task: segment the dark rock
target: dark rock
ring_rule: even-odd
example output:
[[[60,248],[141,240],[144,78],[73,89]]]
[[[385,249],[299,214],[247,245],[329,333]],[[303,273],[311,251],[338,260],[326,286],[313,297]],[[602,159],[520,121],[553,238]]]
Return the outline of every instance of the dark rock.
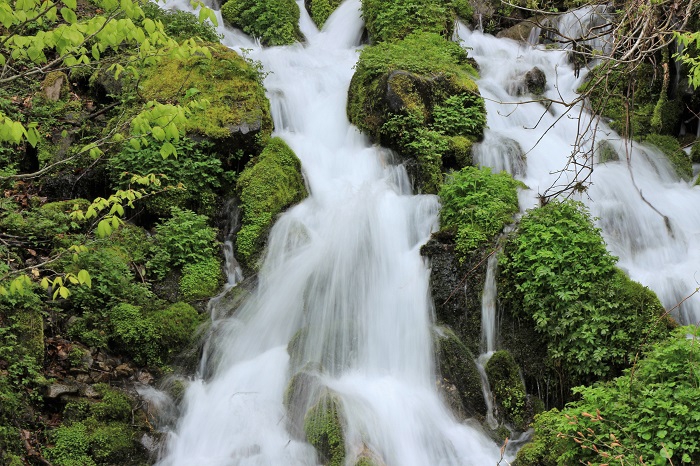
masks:
[[[129,366],[129,365],[125,363],[117,366],[114,370],[116,377],[122,378],[129,377],[134,374],[134,369]]]
[[[86,384],[82,384],[81,386],[80,384],[80,392],[81,396],[82,396],[93,399],[101,398],[101,394],[90,385]]]
[[[534,67],[525,74],[524,79],[525,85],[529,93],[538,95],[544,93],[545,88],[546,84],[546,77],[543,71],[539,67]]]

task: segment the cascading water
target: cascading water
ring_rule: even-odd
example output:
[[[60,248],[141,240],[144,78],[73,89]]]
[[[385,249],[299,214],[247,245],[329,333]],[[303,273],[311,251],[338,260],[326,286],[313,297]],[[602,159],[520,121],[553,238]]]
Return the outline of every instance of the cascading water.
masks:
[[[292,422],[283,402],[290,378],[301,371],[338,400],[344,414],[348,465],[362,452],[381,459],[387,466],[466,465],[495,465],[500,457],[497,446],[476,429],[456,422],[438,396],[435,385],[428,272],[418,250],[437,226],[438,203],[436,196],[412,196],[404,168],[390,164],[386,153],[370,145],[347,121],[344,105],[362,31],[359,0],[348,0],[330,17],[322,33],[315,30],[299,1],[307,44],[263,50],[238,34],[221,29],[226,45],[252,48],[251,57],[262,62],[269,74],[265,81],[278,135],[285,139],[302,161],[311,196],[282,216],[272,229],[256,292],[230,317],[219,319],[208,346],[206,364],[185,393],[182,416],[168,440],[160,465],[316,465],[316,451],[286,427]],[[304,410],[309,406],[294,406],[292,410]]]
[[[684,323],[698,323],[700,319],[700,296],[696,295],[675,307],[698,287],[700,256],[700,212],[694,206],[700,205],[700,188],[678,178],[663,155],[656,149],[624,140],[601,121],[594,139],[599,143],[604,140],[617,154],[618,161],[596,162],[587,196],[580,198],[588,205],[602,231],[610,252],[619,257],[618,265],[634,279],[654,290],[667,309],[675,308],[674,316]],[[480,66],[479,88],[486,101],[488,127],[484,140],[476,150],[475,159],[481,164],[498,170],[506,169],[531,188],[520,193],[522,210],[537,206],[537,195],[553,185],[568,181],[559,177],[566,164],[579,130],[591,116],[577,105],[572,110],[548,100],[571,102],[577,97],[576,90],[585,80],[585,72],[575,73],[567,51],[547,50],[506,39],[499,39],[459,26],[457,33]],[[515,93],[513,83],[535,67],[543,71],[547,81],[543,100]],[[571,16],[565,15],[560,22],[571,38],[580,33],[574,30],[595,22],[582,21],[580,11]],[[582,151],[592,149],[590,136],[582,141]]]

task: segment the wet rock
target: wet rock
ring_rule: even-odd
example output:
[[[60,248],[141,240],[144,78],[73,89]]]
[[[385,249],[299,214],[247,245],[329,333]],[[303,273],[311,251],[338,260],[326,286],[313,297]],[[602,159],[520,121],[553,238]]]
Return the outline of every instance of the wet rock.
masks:
[[[90,385],[86,384],[80,386],[80,392],[81,396],[82,396],[93,399],[101,398],[101,394]]]
[[[67,76],[62,72],[56,71],[48,74],[42,83],[42,89],[46,97],[50,101],[57,101],[61,99],[62,94],[66,94],[68,90],[67,86],[68,80]]]
[[[525,74],[524,78],[525,86],[529,93],[538,95],[544,93],[545,88],[546,84],[546,77],[544,72],[538,67],[534,67]]]
[[[79,393],[79,388],[76,384],[66,383],[55,383],[47,386],[45,395],[47,398],[54,399],[61,397],[63,395],[71,395]]]
[[[134,370],[127,364],[119,364],[114,370],[116,377],[121,378],[129,377],[134,374]]]
[[[136,377],[138,382],[139,382],[145,385],[151,385],[154,381],[155,380],[152,374],[145,370],[139,370]]]

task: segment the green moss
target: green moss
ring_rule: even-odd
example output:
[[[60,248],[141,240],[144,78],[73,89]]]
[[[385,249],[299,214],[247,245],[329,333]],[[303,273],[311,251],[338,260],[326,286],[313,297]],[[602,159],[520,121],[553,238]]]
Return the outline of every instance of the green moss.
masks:
[[[456,229],[456,249],[462,261],[468,252],[478,248],[488,242],[512,221],[512,216],[519,211],[517,192],[517,188],[523,185],[505,172],[493,175],[489,168],[466,167],[452,175],[440,189],[440,196],[442,204],[441,217],[442,229]]]
[[[202,40],[215,43],[220,41],[220,38],[211,22],[200,22],[194,14],[183,11],[163,10],[157,3],[149,2],[140,6],[144,12],[145,17],[155,21],[161,21],[165,33],[169,36],[179,41],[192,38],[198,38]]]
[[[273,46],[290,44],[302,38],[298,25],[300,14],[297,4],[292,0],[229,0],[221,7],[221,13],[224,19],[232,25],[241,29],[246,33],[260,39],[263,44]]]
[[[231,136],[231,128],[246,124],[252,128],[259,127],[262,135],[260,144],[263,145],[271,132],[272,124],[268,101],[264,93],[258,70],[235,52],[221,45],[212,45],[212,59],[201,56],[192,57],[186,60],[172,59],[164,59],[148,72],[141,83],[141,95],[146,99],[172,102],[184,104],[188,102],[185,96],[187,90],[193,88],[199,90],[195,98],[206,99],[211,103],[206,109],[192,113],[183,129],[189,134],[203,135],[215,139],[225,139]]]
[[[700,144],[696,141],[692,146],[690,155],[692,163],[700,163]]]
[[[47,243],[54,240],[58,240],[70,232],[81,230],[85,223],[76,221],[70,218],[70,214],[74,206],[84,209],[87,205],[87,201],[80,199],[48,203],[41,206],[24,210],[16,209],[0,209],[0,229],[14,235],[21,236],[31,241]]]
[[[180,289],[183,295],[184,299],[190,301],[204,299],[214,296],[222,281],[222,277],[221,264],[217,258],[212,257],[202,261],[184,265],[182,270],[183,274],[180,280]]]
[[[179,302],[173,304],[162,310],[155,311],[149,315],[149,319],[157,330],[159,336],[159,340],[165,353],[175,353],[179,352],[190,343],[197,327],[202,321],[201,317],[191,305],[183,302]]]
[[[345,458],[345,442],[343,428],[341,423],[342,409],[338,400],[333,395],[326,393],[320,399],[317,404],[312,407],[306,415],[304,421],[304,429],[307,441],[315,448],[323,464],[329,466],[340,466],[344,464]]]
[[[372,139],[397,151],[412,162],[407,165],[410,173],[416,180],[418,190],[427,193],[437,193],[442,180],[442,173],[450,168],[466,166],[471,160],[471,143],[481,138],[486,121],[485,108],[474,79],[477,74],[472,62],[462,47],[436,34],[416,32],[399,41],[379,44],[364,49],[356,66],[356,72],[351,81],[347,109],[349,119]]]
[[[310,5],[310,15],[315,24],[316,24],[320,30],[330,16],[340,4],[342,0],[311,0]]]
[[[505,418],[510,422],[514,424],[514,427],[520,430],[524,430],[526,418],[526,393],[524,384],[520,378],[519,369],[512,355],[507,351],[497,351],[491,357],[485,366],[485,370],[496,402],[503,412]]]
[[[690,159],[682,149],[678,140],[671,136],[655,134],[649,134],[644,141],[655,146],[663,152],[679,177],[685,180],[691,180],[693,171],[692,168],[692,163]]]
[[[362,13],[365,20],[366,26],[373,41],[380,42],[402,39],[411,33],[419,30],[443,35],[448,38],[452,35],[453,15],[448,3],[437,0],[396,0],[389,2],[378,0],[363,0],[362,5]]]
[[[439,373],[456,386],[461,400],[469,414],[485,415],[486,407],[482,390],[481,377],[475,363],[475,357],[453,331],[447,328],[441,328],[435,339],[437,347]]]
[[[67,75],[63,72],[59,71],[52,71],[47,74],[42,83],[42,89],[45,89],[44,97],[46,97],[46,89],[49,88],[55,84],[57,80],[63,80],[59,92],[59,96],[58,101],[66,97],[70,89]]]
[[[241,228],[237,235],[236,246],[238,256],[246,266],[253,268],[264,244],[266,236],[275,218],[282,210],[306,197],[307,193],[301,173],[301,164],[291,149],[280,138],[273,138],[257,159],[250,162],[238,179],[237,186],[241,201],[242,215]]]

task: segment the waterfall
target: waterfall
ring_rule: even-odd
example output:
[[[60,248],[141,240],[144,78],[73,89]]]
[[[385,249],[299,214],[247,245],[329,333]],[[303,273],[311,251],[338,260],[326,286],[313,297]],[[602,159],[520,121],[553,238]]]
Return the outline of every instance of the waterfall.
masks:
[[[601,121],[598,126],[594,141],[606,141],[619,155],[619,159],[596,163],[592,172],[590,189],[578,199],[586,203],[602,232],[610,252],[619,258],[618,264],[630,277],[655,291],[662,303],[682,323],[692,324],[700,322],[700,296],[696,295],[677,305],[695,290],[700,279],[700,211],[694,207],[700,204],[700,188],[678,178],[661,152],[652,147],[624,140]],[[480,67],[479,88],[486,101],[488,132],[474,155],[480,164],[509,171],[530,188],[520,193],[521,209],[525,210],[538,205],[538,195],[554,184],[567,184],[572,175],[561,171],[566,164],[579,129],[592,117],[578,106],[569,109],[550,100],[571,102],[577,97],[576,90],[585,80],[585,70],[576,75],[566,50],[546,50],[541,46],[532,47],[506,39],[500,39],[460,26],[456,32]],[[530,95],[515,96],[508,93],[514,79],[535,67],[543,71],[547,80],[544,95],[534,98]],[[567,29],[569,35],[577,35],[574,29],[593,24],[598,20],[582,20],[580,10],[559,20]],[[590,150],[593,138],[582,139],[582,152]],[[512,162],[518,160],[516,147],[522,148],[522,164]]]
[[[436,196],[412,195],[405,168],[392,164],[388,153],[373,145],[346,121],[345,106],[363,27],[359,0],[346,0],[318,32],[310,21],[300,0],[301,27],[308,43],[264,49],[240,33],[220,27],[226,46],[250,48],[249,57],[260,61],[269,73],[265,81],[277,132],[301,159],[311,197],[281,215],[271,231],[257,290],[229,317],[220,318],[207,346],[207,359],[184,395],[181,417],[169,435],[159,465],[318,465],[316,451],[287,426],[292,422],[283,401],[290,380],[298,373],[309,374],[318,386],[334,394],[344,412],[346,449],[350,466],[361,452],[369,452],[389,466],[464,465],[495,465],[500,457],[497,446],[476,428],[457,422],[437,394],[427,265],[418,250],[437,227],[438,200]],[[189,10],[185,1],[174,0],[169,5]],[[287,347],[294,348],[291,359]]]

